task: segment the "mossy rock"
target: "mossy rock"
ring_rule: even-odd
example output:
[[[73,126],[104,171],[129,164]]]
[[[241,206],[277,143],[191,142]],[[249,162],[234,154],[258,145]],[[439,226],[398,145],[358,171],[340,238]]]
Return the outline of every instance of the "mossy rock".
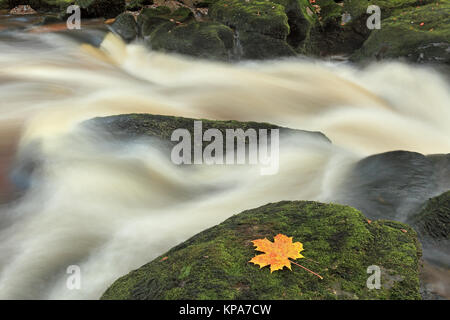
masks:
[[[163,24],[167,24],[169,21],[172,26],[176,26],[177,22],[180,23],[186,22],[189,20],[193,20],[193,16],[192,12],[188,8],[182,7],[172,12],[171,9],[165,6],[160,6],[155,8],[144,8],[139,15],[137,19],[137,23],[140,31],[141,36],[145,37],[149,36],[156,28]]]
[[[356,23],[355,21],[348,25],[342,24],[342,17],[345,11],[344,8],[333,0],[316,0],[316,4],[320,6],[320,13],[313,12],[316,23],[312,26],[309,37],[303,46],[303,54],[323,56],[334,54],[349,54],[360,48],[368,35],[361,32],[357,32],[355,27]],[[367,1],[365,1],[366,7],[368,6]]]
[[[362,47],[353,57],[354,60],[365,60],[375,58],[379,60],[383,59],[404,58],[410,61],[417,62],[429,62],[450,63],[450,1],[439,1],[440,5],[431,4],[415,8],[395,14],[381,21],[381,29],[373,31]]]
[[[230,58],[232,49],[234,44],[234,35],[232,30],[225,25],[213,22],[193,22],[174,26],[172,22],[168,22],[159,26],[151,33],[149,38],[146,43],[154,50],[177,53],[208,59],[227,60]]]
[[[420,235],[438,242],[448,240],[450,239],[450,190],[438,196],[430,199],[429,199],[420,212],[411,219],[411,223]]]
[[[359,211],[347,206],[301,201],[290,202],[284,201],[241,212],[218,225],[202,232],[173,248],[142,267],[120,278],[103,294],[102,299],[328,299],[420,299],[419,289],[418,266],[421,252],[416,233],[409,227],[401,223],[389,221],[373,221],[369,223]],[[296,261],[323,276],[323,280],[294,265],[291,272],[286,269],[271,273],[268,267],[263,268],[247,262],[257,254],[250,240],[262,238],[272,239],[278,232],[293,237],[294,241],[302,241],[304,248],[303,255],[308,258]],[[367,284],[368,277],[367,268],[373,264],[381,268],[381,289],[368,289]]]
[[[424,259],[444,268],[450,268],[450,190],[440,195],[432,198],[427,201],[419,212],[408,220],[417,232],[424,249]]]
[[[239,42],[241,46],[240,48],[241,52],[239,52],[239,47],[235,51],[238,57],[244,59],[270,59],[284,57],[289,57],[294,56],[297,54],[292,47],[288,45],[286,41],[278,39],[272,38],[268,36],[253,32],[239,32]]]
[[[267,1],[255,1],[235,0],[222,0],[215,3],[210,7],[208,15],[214,20],[224,24],[240,32],[251,32],[258,33],[285,41],[290,31],[288,22],[288,18],[282,5]]]
[[[134,16],[128,13],[122,13],[116,18],[114,22],[111,26],[112,30],[120,36],[127,42],[131,42],[132,41],[136,38],[138,33],[138,28]]]
[[[282,5],[286,14],[288,18],[288,24],[290,28],[290,31],[286,39],[289,45],[296,49],[306,40],[309,38],[309,34],[311,29],[315,25],[317,16],[313,15],[311,10],[306,9],[310,7],[309,0],[272,0],[272,2]]]
[[[376,5],[380,7],[381,11],[381,20],[393,16],[414,10],[417,6],[421,6],[433,2],[432,0],[373,0],[369,2],[366,0],[344,0],[341,4],[337,4],[334,0],[316,0],[315,4],[320,5],[320,12],[316,14],[317,18],[310,33],[310,39],[304,43],[303,53],[310,55],[321,55],[344,54],[350,55],[360,48],[371,34],[373,30],[368,29],[366,23],[370,15],[367,11],[369,5]],[[397,35],[391,37],[401,43],[401,38]],[[347,18],[344,21],[343,17]]]
[[[219,120],[196,119],[170,116],[146,114],[125,114],[111,116],[94,118],[85,122],[85,126],[92,126],[92,128],[97,128],[111,135],[111,138],[125,141],[145,137],[157,138],[157,139],[170,142],[171,136],[174,130],[181,128],[186,129],[193,135],[194,133],[194,120],[201,120],[203,129],[204,130],[215,128],[225,135],[225,129],[241,129],[245,131],[251,128],[256,130],[263,129],[279,129],[280,138],[290,136],[290,137],[298,135],[303,137],[310,136],[328,143],[332,142],[324,135],[320,132],[307,131],[282,127],[268,123],[256,122],[243,122],[232,120],[223,121]]]

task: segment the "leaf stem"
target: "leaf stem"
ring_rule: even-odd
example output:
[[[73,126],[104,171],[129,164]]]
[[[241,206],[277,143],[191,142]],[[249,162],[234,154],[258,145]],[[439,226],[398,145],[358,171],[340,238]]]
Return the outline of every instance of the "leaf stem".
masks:
[[[316,273],[301,265],[291,260],[288,260],[292,263],[302,268],[315,275],[321,279],[323,279],[323,277]]]

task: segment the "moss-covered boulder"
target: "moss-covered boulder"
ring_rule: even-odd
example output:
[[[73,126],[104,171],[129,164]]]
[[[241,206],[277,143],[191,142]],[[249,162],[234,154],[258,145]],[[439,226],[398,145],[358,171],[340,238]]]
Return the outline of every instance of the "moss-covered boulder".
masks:
[[[450,1],[446,0],[423,6],[408,8],[408,10],[402,10],[393,11],[389,17],[383,19],[381,23],[381,29],[377,30],[373,30],[361,49],[352,58],[356,60],[402,58],[415,62],[433,62],[450,63]]]
[[[148,137],[155,138],[159,140],[169,142],[171,146],[177,143],[171,141],[171,136],[174,130],[181,128],[186,129],[193,135],[194,133],[194,121],[198,119],[160,115],[144,114],[124,114],[111,116],[94,118],[84,123],[87,127],[98,129],[108,134],[110,139],[114,139],[126,141],[144,137]],[[287,128],[267,123],[255,122],[243,122],[231,120],[226,121],[201,119],[202,123],[202,127],[204,131],[212,128],[217,129],[223,134],[226,135],[226,129],[241,129],[245,131],[251,128],[256,130],[263,129],[279,129],[280,139],[298,136],[304,138],[308,136],[320,139],[327,143],[331,142],[325,135],[320,132],[314,132]],[[204,142],[206,147],[209,142]]]
[[[228,27],[222,24],[210,21],[200,22],[196,21],[191,10],[187,8],[182,7],[172,11],[167,7],[162,6],[155,8],[145,8],[138,17],[137,21],[141,35],[146,39],[145,43],[153,50],[163,51],[184,54],[209,59],[229,60],[234,46],[234,35],[232,30]]]
[[[123,38],[126,42],[130,42],[134,40],[137,36],[138,32],[138,27],[135,19],[134,16],[128,13],[122,13],[116,18],[114,22],[111,26],[112,30]]]
[[[209,17],[215,21],[225,24],[234,30],[237,39],[236,48],[237,58],[252,59],[258,59],[275,58],[285,56],[292,56],[296,54],[292,47],[288,44],[288,39],[293,44],[298,45],[306,36],[308,28],[308,20],[304,18],[298,0],[257,1],[233,0],[220,0],[211,5],[209,11]],[[305,25],[304,29],[301,24]]]
[[[282,5],[267,1],[224,0],[222,0],[213,4],[209,11],[209,16],[213,19],[241,32],[251,32],[266,35],[275,38],[285,40],[290,31],[287,16]]]
[[[295,56],[297,54],[293,48],[287,44],[287,42],[283,40],[270,37],[262,34],[256,33],[247,32],[243,32],[238,34],[238,43],[235,51],[236,55],[236,58],[249,59],[271,59],[281,57]]]
[[[230,58],[232,49],[234,44],[234,36],[232,30],[224,25],[212,22],[193,22],[179,25],[172,28],[170,23],[162,25],[152,33],[148,42],[152,49],[162,51],[171,52],[189,55],[207,59],[212,59],[227,60]]]
[[[444,193],[427,201],[422,210],[412,218],[412,223],[419,234],[427,237],[435,241],[450,240],[450,190]]]
[[[300,201],[292,202],[285,201],[242,212],[178,245],[151,262],[117,280],[103,295],[101,299],[420,299],[419,290],[418,267],[420,255],[420,246],[415,232],[407,225],[390,221],[374,221],[369,223],[359,211],[347,206]],[[302,241],[304,248],[303,255],[308,258],[296,261],[323,276],[323,280],[294,265],[291,272],[286,269],[270,273],[269,267],[261,268],[248,262],[256,253],[251,240],[267,237],[270,241],[278,232],[293,237],[294,241]],[[381,289],[367,288],[368,267],[373,265],[379,266],[381,271]]]
[[[137,23],[140,31],[141,36],[146,37],[150,36],[155,29],[161,25],[170,22],[169,27],[170,25],[173,27],[180,23],[185,23],[193,19],[193,15],[191,10],[183,7],[176,10],[172,12],[171,9],[165,6],[160,6],[155,8],[146,8],[142,10],[137,19]]]
[[[428,261],[445,268],[450,268],[450,190],[440,195],[432,198],[426,202],[418,213],[411,217],[408,221],[414,228],[417,232],[424,249],[424,258]]]

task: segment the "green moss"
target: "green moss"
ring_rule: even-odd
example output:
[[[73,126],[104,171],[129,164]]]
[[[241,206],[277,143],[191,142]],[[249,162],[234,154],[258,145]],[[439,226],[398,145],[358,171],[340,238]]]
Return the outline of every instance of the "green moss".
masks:
[[[152,33],[148,41],[152,49],[161,51],[174,52],[182,54],[190,55],[207,59],[215,59],[226,60],[230,57],[230,52],[233,46],[233,40],[234,36],[232,30],[224,25],[212,22],[204,22],[200,23],[196,22],[175,26],[170,22],[157,26]]]
[[[212,19],[228,26],[241,32],[255,32],[275,38],[285,40],[290,31],[288,19],[283,6],[269,1],[255,1],[247,2],[244,0],[220,0],[213,4],[210,9],[208,14]]]
[[[444,240],[448,240],[450,236],[450,190],[438,196],[430,199],[429,199],[418,214],[411,218],[411,223],[421,236],[427,237],[437,241]]]
[[[369,224],[363,215],[355,209],[345,206],[302,201],[290,202],[284,201],[245,211],[228,219],[222,223],[200,233],[147,264],[116,281],[104,294],[102,299],[419,299],[418,263],[420,255],[420,249],[415,232],[409,227],[401,223],[386,221],[375,221]],[[270,273],[269,267],[261,268],[248,262],[256,253],[250,240],[267,237],[271,240],[278,233],[283,233],[304,244],[303,255],[312,260],[298,259],[299,263],[321,274],[325,278],[321,280],[293,264],[293,271],[285,270]],[[366,271],[369,265],[377,265],[382,269],[381,290],[369,290],[366,285],[368,275]]]
[[[286,41],[269,37],[258,33],[250,32],[240,32],[239,37],[240,43],[242,47],[242,54],[241,58],[246,59],[267,59],[283,57],[295,56],[296,54],[292,47],[288,45]]]
[[[369,59],[374,57],[378,59],[389,58],[397,58],[402,57],[412,61],[421,61],[450,63],[450,54],[449,50],[450,46],[450,14],[450,1],[441,1],[439,6],[432,4],[415,8],[405,11],[397,12],[390,17],[381,21],[381,29],[373,31],[361,49],[353,57],[354,60],[360,60]]]

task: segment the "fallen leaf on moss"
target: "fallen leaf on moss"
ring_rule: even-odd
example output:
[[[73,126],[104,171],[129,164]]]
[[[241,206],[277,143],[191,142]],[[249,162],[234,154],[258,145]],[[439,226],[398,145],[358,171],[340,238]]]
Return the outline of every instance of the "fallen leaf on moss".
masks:
[[[267,238],[261,239],[257,239],[252,241],[256,248],[255,250],[265,253],[253,257],[249,262],[259,265],[262,268],[268,265],[270,265],[271,274],[274,271],[283,269],[285,266],[291,270],[291,263],[301,267],[322,279],[323,277],[289,259],[305,258],[299,253],[304,250],[303,248],[303,244],[299,242],[292,242],[293,238],[282,234],[279,234],[274,237],[274,242],[269,241]]]

